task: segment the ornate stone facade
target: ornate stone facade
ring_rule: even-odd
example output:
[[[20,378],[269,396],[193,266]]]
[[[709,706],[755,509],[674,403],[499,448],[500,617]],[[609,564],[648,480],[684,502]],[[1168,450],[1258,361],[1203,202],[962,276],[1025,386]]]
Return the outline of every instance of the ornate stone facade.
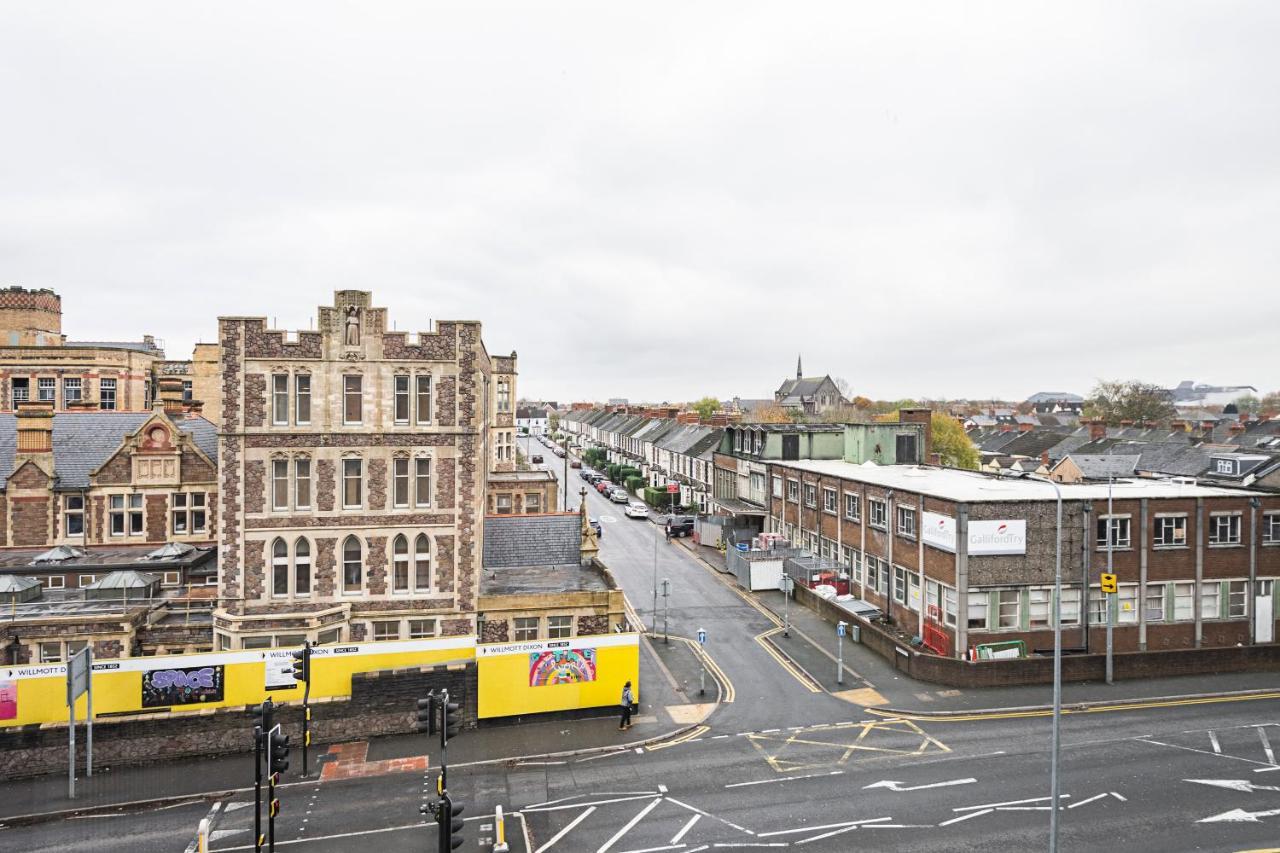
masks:
[[[347,289],[319,309],[317,331],[292,333],[268,329],[264,318],[222,318],[220,324],[224,399],[221,442],[227,453],[219,478],[234,485],[234,501],[223,500],[221,587],[224,599],[215,627],[217,648],[237,648],[295,644],[304,637],[321,643],[474,632],[487,475],[493,466],[496,414],[494,363],[483,344],[479,322],[438,322],[430,332],[390,332],[387,310],[372,306],[370,293]],[[514,401],[514,356],[502,358],[510,399]]]

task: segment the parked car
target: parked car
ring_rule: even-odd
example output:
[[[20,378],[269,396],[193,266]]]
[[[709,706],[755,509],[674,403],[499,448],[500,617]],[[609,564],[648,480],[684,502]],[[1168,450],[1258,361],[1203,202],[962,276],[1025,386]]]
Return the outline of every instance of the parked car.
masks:
[[[589,480],[593,472],[588,468],[582,467],[579,473],[580,478],[584,480]]]
[[[531,455],[531,462],[537,464],[543,463],[543,456],[538,454]]]
[[[605,494],[613,488],[613,484],[606,479],[602,479],[596,483],[597,491],[602,494]]]
[[[638,518],[647,519],[649,514],[647,505],[639,501],[630,501],[624,511],[625,515],[631,518]]]
[[[589,524],[596,534],[598,538],[602,538],[603,530],[601,523],[596,517],[589,517]]]
[[[581,461],[575,459],[570,461],[570,468],[579,469],[583,467]]]
[[[616,487],[608,496],[612,502],[624,504],[629,503],[630,497],[625,488]]]
[[[554,453],[557,457],[564,458],[566,454],[563,448],[557,447],[554,449]]]
[[[694,531],[695,520],[693,516],[681,515],[672,515],[666,517],[665,525],[670,528],[672,537],[682,537],[691,535]]]

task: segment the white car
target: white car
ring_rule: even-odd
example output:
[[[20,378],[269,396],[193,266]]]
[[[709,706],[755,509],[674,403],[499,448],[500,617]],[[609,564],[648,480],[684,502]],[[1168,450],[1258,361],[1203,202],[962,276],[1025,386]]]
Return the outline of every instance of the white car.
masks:
[[[638,518],[647,519],[649,514],[647,505],[638,501],[631,501],[624,510],[624,514],[631,518]]]

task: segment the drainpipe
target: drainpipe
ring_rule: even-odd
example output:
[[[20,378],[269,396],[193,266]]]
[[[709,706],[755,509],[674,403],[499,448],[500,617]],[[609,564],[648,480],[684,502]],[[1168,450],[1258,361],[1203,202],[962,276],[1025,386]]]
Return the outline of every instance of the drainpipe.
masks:
[[[1248,589],[1246,600],[1246,616],[1248,620],[1248,633],[1250,646],[1256,644],[1256,627],[1257,621],[1255,612],[1257,575],[1257,543],[1258,539],[1257,520],[1257,512],[1262,503],[1257,496],[1249,498],[1250,516],[1249,534],[1250,538],[1249,572]]]
[[[1093,546],[1091,524],[1093,508],[1091,501],[1085,501],[1082,507],[1082,514],[1084,531],[1083,542],[1083,579],[1081,601],[1081,624],[1083,628],[1083,645],[1085,653],[1089,653],[1090,645],[1090,635],[1089,608],[1091,572],[1091,557]]]
[[[968,644],[967,630],[968,612],[967,590],[969,585],[968,578],[968,556],[967,552],[968,534],[968,508],[966,504],[958,504],[956,508],[956,536],[955,569],[957,601],[956,648],[957,655],[965,660]]]
[[[893,499],[894,495],[893,490],[888,490],[885,495],[886,511],[885,525],[886,529],[887,552],[888,590],[887,602],[891,621],[893,618],[893,606],[895,587],[895,576],[893,561],[894,521]]]

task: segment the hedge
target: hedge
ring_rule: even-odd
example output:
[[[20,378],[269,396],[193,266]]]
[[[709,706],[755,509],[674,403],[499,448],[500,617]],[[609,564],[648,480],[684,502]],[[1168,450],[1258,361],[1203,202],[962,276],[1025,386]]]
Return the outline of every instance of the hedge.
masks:
[[[643,476],[631,476],[626,479],[625,484],[628,491],[634,494],[639,489],[644,486],[647,481]]]

